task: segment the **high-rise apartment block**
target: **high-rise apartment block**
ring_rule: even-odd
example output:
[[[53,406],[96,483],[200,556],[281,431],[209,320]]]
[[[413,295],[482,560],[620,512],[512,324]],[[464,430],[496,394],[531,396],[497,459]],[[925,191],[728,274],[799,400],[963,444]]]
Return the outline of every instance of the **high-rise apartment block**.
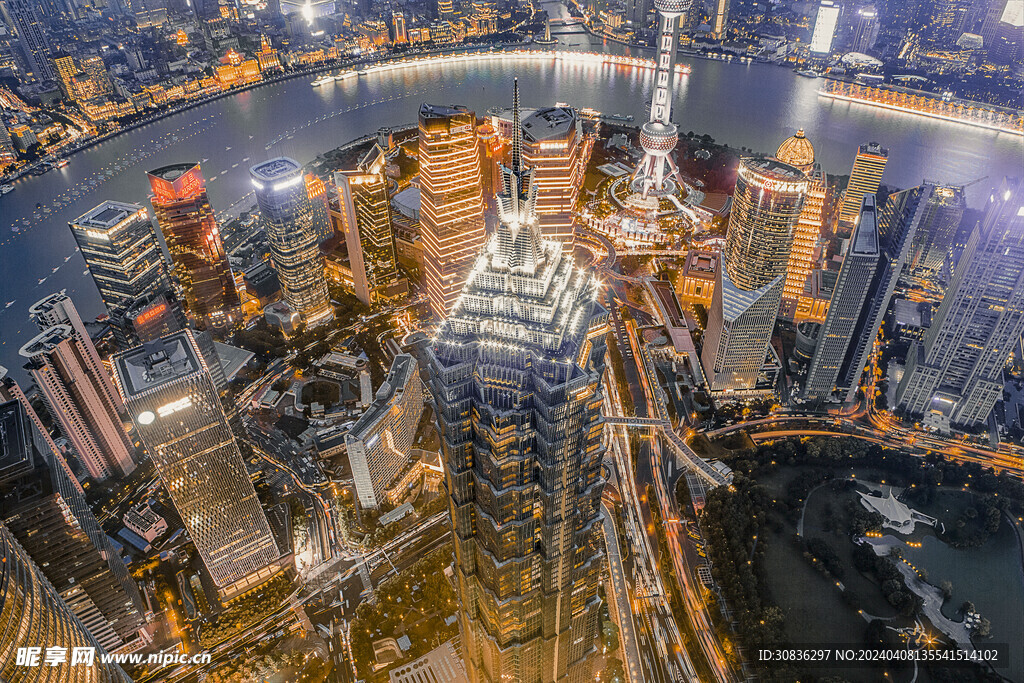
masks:
[[[368,305],[390,297],[389,289],[398,279],[398,272],[388,180],[384,174],[385,157],[377,146],[353,169],[344,169],[335,173],[335,184],[338,188],[341,220],[344,228],[355,293],[358,299]]]
[[[802,210],[810,182],[799,169],[774,159],[744,158],[740,164],[722,259],[724,266],[719,269],[701,355],[702,364],[712,390],[726,392],[755,389],[765,360],[782,296],[794,230]]]
[[[59,293],[37,302],[29,311],[42,332],[21,348],[20,355],[27,359],[26,367],[38,386],[52,416],[90,476],[100,481],[129,474],[136,468],[132,456],[133,447],[125,432],[121,418],[122,403],[115,391],[105,368],[74,307],[66,295]]]
[[[185,330],[113,357],[115,381],[132,416],[143,443],[149,453],[177,511],[222,596],[242,593],[274,574],[279,553],[237,445],[206,363],[190,330]]]
[[[238,294],[220,234],[215,214],[209,200],[199,163],[181,163],[162,167],[147,173],[152,193],[150,197],[158,227],[163,236],[173,263],[175,277],[182,287],[189,314],[200,329],[226,331],[240,321],[241,314]]]
[[[261,219],[270,244],[271,258],[280,280],[284,301],[310,328],[333,320],[334,313],[330,303],[324,271],[324,259],[319,249],[317,236],[313,222],[313,211],[301,166],[293,160],[283,156],[252,166],[250,173],[261,215]]]
[[[75,479],[19,387],[0,370],[0,522],[18,541],[56,590],[64,602],[102,647],[115,650],[136,639],[144,620],[144,608],[139,590],[86,503],[83,490]]]
[[[964,188],[959,186],[933,185],[925,207],[925,213],[912,245],[908,269],[913,274],[926,277],[935,275],[942,271],[951,255],[954,238],[967,207],[964,195]]]
[[[826,55],[831,51],[842,6],[832,0],[822,0],[819,5],[815,20],[809,47],[811,53],[819,55]]]
[[[583,133],[581,122],[575,110],[568,107],[547,107],[538,110],[523,120],[523,163],[533,170],[537,196],[536,212],[542,234],[546,238],[561,241],[567,250],[572,248],[576,205],[582,185],[586,164],[589,158],[591,142]]]
[[[0,680],[33,683],[51,680],[67,683],[132,683],[130,679],[118,665],[101,661],[106,651],[70,609],[36,564],[11,533],[0,522],[0,632],[10,636],[0,639]],[[47,666],[43,658],[45,651],[39,652],[38,666],[28,667],[18,663],[18,648],[36,648],[45,646],[68,648],[66,661]],[[72,663],[77,648],[90,649],[94,658],[91,664]],[[45,643],[40,642],[41,634],[52,634],[52,639]]]
[[[33,0],[5,0],[5,13],[12,21],[20,43],[21,51],[25,58],[26,71],[39,81],[52,80],[56,77],[50,58],[50,48],[46,33],[45,20],[40,4]]]
[[[166,264],[146,209],[139,205],[106,201],[73,221],[69,225],[110,316],[114,318],[139,298],[169,289]]]
[[[521,168],[520,140],[516,140],[499,205],[499,227],[476,262],[464,292],[429,347],[430,381],[441,435],[446,487],[455,543],[455,577],[458,590],[463,657],[471,681],[592,681],[600,603],[596,588],[603,556],[599,546],[602,440],[601,406],[607,314],[598,301],[600,286],[593,273],[578,269],[559,243],[542,239],[533,208],[536,196],[530,172]]]
[[[361,507],[375,509],[385,497],[386,492],[408,462],[419,420],[423,410],[423,394],[416,359],[409,354],[400,354],[395,357],[385,381],[378,390],[374,399],[346,436],[346,444],[358,500]]]
[[[895,394],[898,406],[914,416],[934,412],[942,414],[953,424],[970,427],[984,422],[1003,391],[1002,371],[1010,354],[1017,346],[1024,328],[1024,186],[1019,179],[1004,179],[990,197],[982,220],[972,235],[930,328],[921,343],[915,343],[909,351],[905,371]]]
[[[863,194],[876,194],[888,158],[889,150],[882,147],[877,143],[872,142],[860,146],[857,153],[839,213],[839,220],[848,224],[854,222],[859,214]]]
[[[462,105],[445,106],[422,104],[419,111],[419,138],[418,143],[421,192],[420,223],[424,254],[424,283],[431,309],[438,318],[446,316],[462,290],[470,270],[485,241],[484,204],[481,189],[481,172],[475,114]]]

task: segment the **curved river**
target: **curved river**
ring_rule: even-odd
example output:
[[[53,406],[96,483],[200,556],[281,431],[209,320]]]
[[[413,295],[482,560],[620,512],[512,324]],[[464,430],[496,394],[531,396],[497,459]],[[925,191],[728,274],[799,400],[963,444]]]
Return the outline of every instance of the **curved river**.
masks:
[[[285,154],[305,163],[321,152],[382,127],[414,122],[420,102],[463,103],[481,113],[490,107],[509,104],[513,76],[521,79],[524,106],[552,105],[557,101],[645,118],[652,83],[652,71],[538,56],[527,60],[495,58],[460,64],[433,64],[379,72],[313,89],[310,76],[261,87],[199,106],[129,132],[72,156],[67,168],[16,181],[14,191],[0,199],[0,363],[24,379],[17,351],[35,331],[26,309],[39,298],[66,287],[86,320],[104,310],[66,223],[104,200],[147,203],[146,171],[167,163],[201,160],[213,205],[221,211],[243,199],[250,189],[246,168],[261,159]],[[891,186],[909,187],[927,178],[948,183],[990,177],[967,190],[970,204],[977,207],[1002,174],[1019,175],[1024,149],[1018,136],[828,99],[816,94],[823,81],[801,77],[774,65],[682,59],[692,67],[692,74],[678,77],[673,117],[683,131],[706,133],[723,143],[770,152],[797,128],[804,128],[826,172],[848,174],[858,144],[876,140],[891,149],[883,181]],[[569,34],[561,40],[578,49],[602,49],[583,34]],[[604,49],[621,53],[624,48],[612,45]]]

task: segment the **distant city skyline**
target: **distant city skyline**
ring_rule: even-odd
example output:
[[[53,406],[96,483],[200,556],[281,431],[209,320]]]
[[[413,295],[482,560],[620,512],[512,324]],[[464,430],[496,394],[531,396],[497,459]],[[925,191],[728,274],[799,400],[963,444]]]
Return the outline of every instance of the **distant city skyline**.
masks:
[[[0,679],[115,683],[259,677],[309,681],[449,679],[476,683],[794,679],[810,676],[800,662],[764,663],[752,654],[809,632],[860,640],[867,612],[914,626],[915,636],[893,649],[866,633],[879,652],[902,655],[939,642],[952,653],[1020,639],[1020,558],[1000,539],[1024,532],[1024,393],[1024,183],[1015,177],[1024,125],[1024,13],[1016,0],[773,4],[655,0],[546,2],[439,0],[424,6],[324,0],[226,4],[211,0],[0,0],[0,189],[4,210],[0,369]],[[962,582],[941,567],[948,551],[981,582]],[[950,596],[943,619],[921,606],[930,591]],[[1024,656],[1010,648],[1001,675],[1024,677]],[[941,679],[943,662],[920,662],[913,675]],[[907,672],[888,658],[877,670],[895,681]],[[807,515],[782,511],[801,489]],[[911,526],[934,527],[924,553]],[[101,659],[91,665],[61,659],[87,650]],[[825,566],[823,582],[803,580]]]

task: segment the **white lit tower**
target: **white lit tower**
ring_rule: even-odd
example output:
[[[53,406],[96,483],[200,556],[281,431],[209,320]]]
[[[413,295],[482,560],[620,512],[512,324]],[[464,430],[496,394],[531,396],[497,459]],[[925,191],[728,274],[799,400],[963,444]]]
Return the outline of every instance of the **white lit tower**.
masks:
[[[655,6],[660,16],[660,30],[654,92],[652,98],[650,120],[641,127],[640,142],[645,154],[633,175],[632,189],[646,198],[652,193],[656,196],[674,194],[676,187],[675,181],[682,182],[677,168],[671,155],[678,141],[678,129],[670,120],[673,94],[672,90],[677,42],[678,18],[688,10],[691,0],[655,0]]]

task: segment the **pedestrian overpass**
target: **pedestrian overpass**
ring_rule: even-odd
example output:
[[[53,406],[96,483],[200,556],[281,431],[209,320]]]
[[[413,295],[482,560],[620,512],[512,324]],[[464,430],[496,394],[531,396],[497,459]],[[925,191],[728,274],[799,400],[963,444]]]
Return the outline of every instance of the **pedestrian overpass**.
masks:
[[[713,487],[730,485],[732,477],[731,472],[723,472],[695,453],[676,432],[666,420],[656,418],[624,417],[605,416],[604,423],[613,427],[652,429],[660,434],[666,443],[682,461],[687,468]]]

